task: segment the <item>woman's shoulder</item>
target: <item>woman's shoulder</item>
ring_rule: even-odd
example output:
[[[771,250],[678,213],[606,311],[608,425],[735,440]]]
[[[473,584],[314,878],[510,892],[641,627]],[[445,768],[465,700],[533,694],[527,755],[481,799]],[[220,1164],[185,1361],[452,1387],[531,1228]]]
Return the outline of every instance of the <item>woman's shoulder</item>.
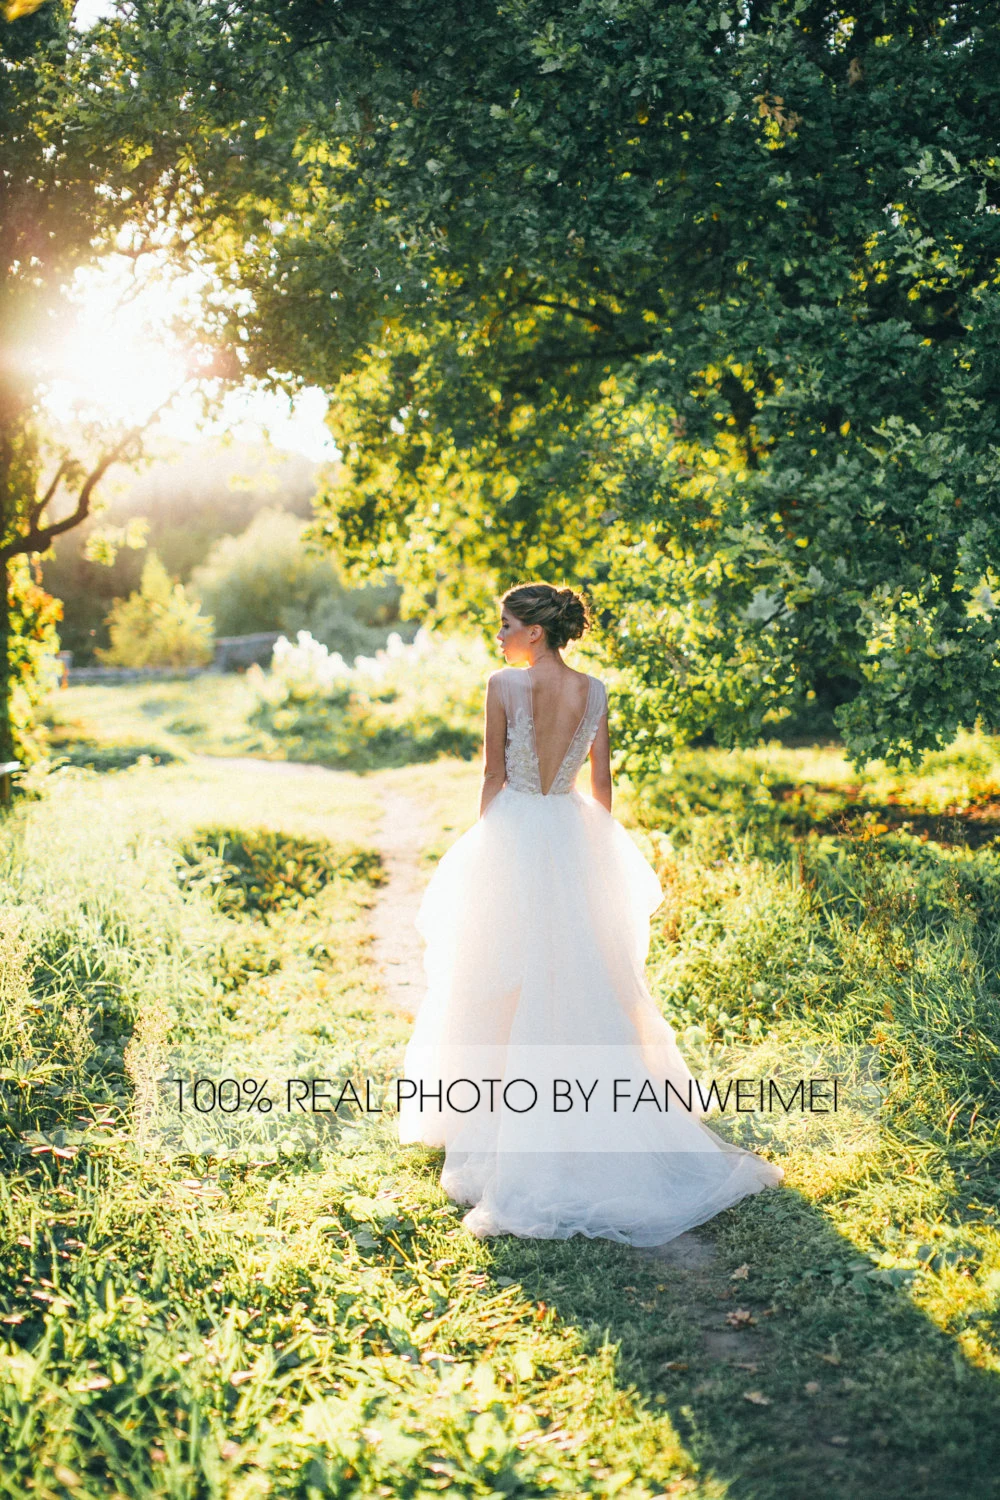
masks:
[[[519,667],[506,666],[489,674],[487,681],[487,695],[498,701],[508,712],[511,705],[520,701],[518,694],[523,693],[527,680],[526,675]]]
[[[588,674],[591,682],[594,686],[593,690],[597,695],[598,702],[606,709],[608,698],[606,685],[602,679],[591,674]]]

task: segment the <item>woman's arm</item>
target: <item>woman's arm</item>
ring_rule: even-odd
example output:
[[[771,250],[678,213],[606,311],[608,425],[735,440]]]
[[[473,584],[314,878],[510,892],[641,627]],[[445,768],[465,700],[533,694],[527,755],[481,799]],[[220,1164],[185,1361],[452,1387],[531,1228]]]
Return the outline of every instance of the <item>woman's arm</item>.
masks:
[[[594,798],[610,813],[612,806],[612,781],[610,765],[610,751],[608,717],[606,713],[601,716],[590,752],[591,791]]]
[[[483,779],[480,801],[480,818],[483,815],[504,784],[506,775],[505,758],[506,730],[506,716],[496,673],[489,678],[487,686],[483,748]]]

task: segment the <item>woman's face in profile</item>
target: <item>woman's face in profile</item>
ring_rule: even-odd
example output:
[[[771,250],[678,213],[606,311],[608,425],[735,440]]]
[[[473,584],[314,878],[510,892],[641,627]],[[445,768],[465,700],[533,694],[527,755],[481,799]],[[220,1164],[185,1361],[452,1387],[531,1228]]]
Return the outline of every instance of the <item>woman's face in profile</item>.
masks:
[[[501,623],[496,639],[502,649],[505,660],[508,664],[517,664],[530,659],[529,628],[504,608],[501,612]]]

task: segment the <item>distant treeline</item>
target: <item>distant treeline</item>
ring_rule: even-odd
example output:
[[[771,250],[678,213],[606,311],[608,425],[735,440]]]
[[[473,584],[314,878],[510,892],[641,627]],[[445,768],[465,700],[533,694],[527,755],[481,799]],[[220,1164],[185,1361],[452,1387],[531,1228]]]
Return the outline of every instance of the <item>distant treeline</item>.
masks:
[[[120,487],[100,516],[59,538],[54,554],[43,563],[44,586],[64,603],[59,632],[62,648],[72,652],[75,666],[95,665],[110,642],[108,620],[113,604],[140,589],[145,562],[155,554],[172,580],[179,580],[213,619],[216,636],[305,630],[347,658],[379,648],[393,627],[409,639],[417,625],[399,621],[399,590],[392,580],[364,588],[347,588],[333,553],[308,551],[299,534],[310,514],[318,470],[305,456],[243,445],[197,444],[158,462]],[[118,548],[110,565],[100,559],[102,533],[113,537]],[[144,541],[133,535],[137,522],[144,524]]]
[[[115,598],[125,598],[138,588],[147,551],[156,551],[170,575],[187,584],[194,569],[205,561],[214,542],[224,536],[239,536],[262,509],[275,507],[307,520],[317,477],[317,466],[304,456],[246,444],[201,443],[183,448],[120,484],[103,513],[59,538],[53,553],[42,561],[44,587],[63,602],[64,612],[59,628],[61,643],[79,665],[96,664],[95,648],[109,645],[106,618]],[[146,546],[120,546],[111,565],[87,557],[101,531],[120,529],[140,519],[146,522]],[[256,628],[272,628],[267,622]]]

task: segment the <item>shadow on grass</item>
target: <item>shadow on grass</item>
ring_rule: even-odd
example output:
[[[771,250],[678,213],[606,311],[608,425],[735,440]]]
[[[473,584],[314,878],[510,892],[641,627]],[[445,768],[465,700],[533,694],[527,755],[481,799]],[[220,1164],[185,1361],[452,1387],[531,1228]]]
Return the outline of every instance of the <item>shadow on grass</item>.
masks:
[[[62,747],[54,744],[52,754],[56,764],[90,769],[99,772],[117,771],[130,768],[142,761],[154,765],[166,765],[176,761],[180,758],[166,747],[156,744],[106,744],[93,741],[77,740]]]
[[[969,1363],[956,1339],[940,1331],[903,1290],[870,1279],[874,1264],[831,1227],[818,1208],[792,1189],[767,1190],[661,1250],[636,1250],[603,1241],[528,1241],[505,1237],[491,1241],[496,1273],[515,1279],[598,1346],[605,1338],[620,1345],[619,1377],[670,1416],[683,1442],[705,1474],[726,1482],[731,1500],[797,1500],[815,1495],[839,1500],[952,1495],[978,1500],[1000,1495],[1000,1378]]]

